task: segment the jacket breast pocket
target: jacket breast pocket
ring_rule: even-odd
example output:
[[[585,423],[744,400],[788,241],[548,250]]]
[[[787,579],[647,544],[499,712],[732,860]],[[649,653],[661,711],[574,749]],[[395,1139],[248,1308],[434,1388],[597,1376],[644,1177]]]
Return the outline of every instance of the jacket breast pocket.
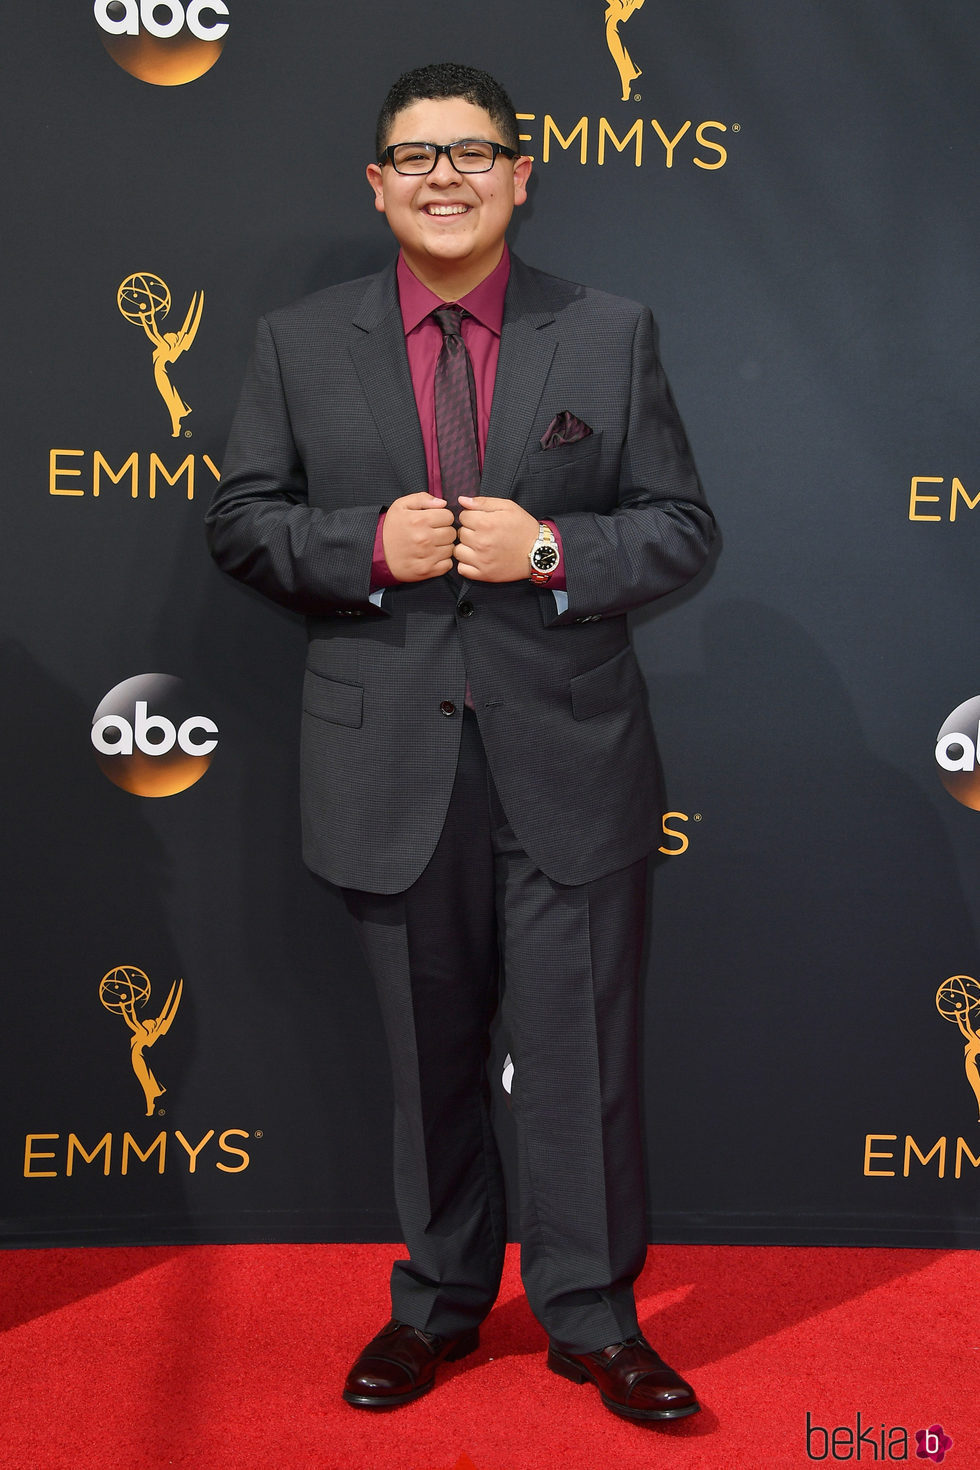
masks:
[[[645,694],[645,686],[632,648],[626,648],[604,663],[573,678],[570,682],[572,712],[576,719],[584,720],[614,708],[631,698]]]
[[[603,432],[599,430],[584,438],[572,443],[560,445],[547,449],[538,448],[529,455],[526,468],[532,473],[537,474],[563,469],[567,472],[581,466],[592,464],[599,454]]]
[[[304,675],[303,704],[304,712],[322,720],[354,728],[361,727],[363,716],[363,690],[361,686],[335,680],[308,668]]]

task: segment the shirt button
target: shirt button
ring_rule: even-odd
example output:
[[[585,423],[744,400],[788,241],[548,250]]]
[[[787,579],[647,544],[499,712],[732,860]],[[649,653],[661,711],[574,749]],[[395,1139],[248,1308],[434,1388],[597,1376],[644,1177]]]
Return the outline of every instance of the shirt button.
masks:
[[[473,615],[475,608],[472,602],[467,599],[457,605],[457,611],[460,617],[467,618]]]
[[[456,706],[452,701],[446,700],[441,702],[439,708],[441,713],[445,716],[450,717],[454,715],[456,711]]]

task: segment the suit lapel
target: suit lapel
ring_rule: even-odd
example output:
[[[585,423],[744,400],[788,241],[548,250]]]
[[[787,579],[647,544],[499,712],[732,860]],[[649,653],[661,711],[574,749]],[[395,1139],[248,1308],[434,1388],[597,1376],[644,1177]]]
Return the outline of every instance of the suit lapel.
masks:
[[[485,451],[480,494],[510,499],[515,477],[535,419],[556,347],[555,335],[549,328],[555,317],[534,273],[516,257],[512,256],[488,435]]]
[[[395,267],[391,266],[372,278],[353,322],[355,330],[350,345],[351,358],[384,445],[400,484],[402,493],[414,493],[427,488],[428,482],[424,448],[405,347],[404,329],[397,294]]]
[[[405,345],[404,326],[397,293],[396,268],[393,264],[371,280],[352,325],[358,331],[352,338],[349,352],[382,440],[400,483],[401,493],[408,494],[428,489],[428,468]],[[440,579],[455,600],[467,584],[452,570]]]

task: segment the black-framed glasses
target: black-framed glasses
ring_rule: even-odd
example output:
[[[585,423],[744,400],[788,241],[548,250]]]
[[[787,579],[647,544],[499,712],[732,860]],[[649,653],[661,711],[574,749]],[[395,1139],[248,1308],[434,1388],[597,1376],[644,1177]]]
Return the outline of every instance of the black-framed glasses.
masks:
[[[447,145],[425,142],[405,142],[386,147],[378,160],[379,166],[389,161],[399,174],[422,175],[430,173],[436,166],[440,154],[445,153],[454,169],[460,173],[481,173],[491,170],[499,153],[510,160],[519,157],[517,151],[495,141],[475,139],[465,139]]]

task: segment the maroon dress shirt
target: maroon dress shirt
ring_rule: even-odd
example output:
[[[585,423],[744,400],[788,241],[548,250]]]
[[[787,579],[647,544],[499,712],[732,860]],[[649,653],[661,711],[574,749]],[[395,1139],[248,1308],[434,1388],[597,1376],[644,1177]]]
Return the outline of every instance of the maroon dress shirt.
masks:
[[[397,263],[397,281],[410,373],[420,421],[428,473],[428,490],[434,497],[443,498],[435,418],[434,378],[436,363],[443,345],[443,333],[430,313],[445,302],[416,277],[400,253]],[[467,313],[462,322],[462,335],[473,365],[477,402],[478,453],[481,469],[487,437],[500,342],[506,289],[510,272],[510,257],[506,243],[500,261],[491,274],[457,302]],[[398,584],[385,561],[382,541],[384,512],[379,518],[374,548],[371,583],[373,590]],[[547,585],[557,591],[565,588],[564,569],[561,563]],[[560,538],[555,525],[547,521],[561,551]]]

